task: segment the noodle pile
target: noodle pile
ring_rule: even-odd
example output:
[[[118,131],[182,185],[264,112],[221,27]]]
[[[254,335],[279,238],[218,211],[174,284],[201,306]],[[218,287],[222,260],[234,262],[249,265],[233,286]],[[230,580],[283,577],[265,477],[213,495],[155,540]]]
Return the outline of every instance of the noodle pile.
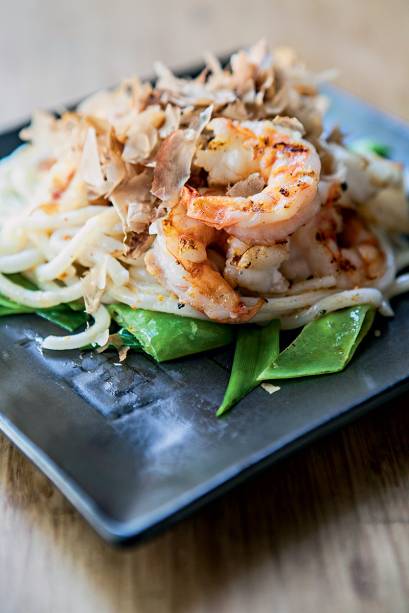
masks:
[[[119,302],[134,307],[199,318],[207,317],[179,299],[148,272],[144,258],[156,239],[156,222],[169,212],[167,204],[187,181],[198,185],[204,174],[195,167],[195,154],[207,137],[203,131],[210,117],[224,117],[236,121],[280,118],[301,125],[306,138],[316,147],[321,159],[322,171],[319,189],[328,194],[333,183],[347,186],[341,205],[353,209],[373,232],[384,259],[382,274],[361,286],[348,287],[331,274],[291,281],[287,290],[264,296],[265,302],[252,321],[265,322],[278,317],[284,330],[299,327],[327,312],[362,303],[372,304],[384,315],[392,315],[389,298],[409,290],[409,274],[398,275],[399,270],[409,265],[409,246],[401,236],[409,227],[401,167],[374,154],[355,154],[345,148],[338,130],[323,136],[322,117],[327,103],[317,90],[318,78],[310,75],[287,49],[271,53],[263,41],[251,49],[232,56],[230,69],[223,69],[213,57],[207,58],[207,68],[195,80],[179,79],[161,65],[156,66],[158,80],[155,87],[135,79],[127,79],[115,90],[97,93],[83,102],[76,111],[57,117],[37,112],[29,129],[23,131],[22,137],[29,142],[0,164],[0,293],[12,300],[28,307],[43,308],[82,299],[95,322],[83,332],[67,337],[48,337],[42,345],[48,349],[71,349],[94,343],[105,346],[109,335],[110,317],[104,305]],[[37,285],[38,291],[28,290],[12,282],[6,275],[19,272]],[[162,144],[172,138],[172,165],[157,156]],[[260,296],[238,289],[246,306],[255,305]]]

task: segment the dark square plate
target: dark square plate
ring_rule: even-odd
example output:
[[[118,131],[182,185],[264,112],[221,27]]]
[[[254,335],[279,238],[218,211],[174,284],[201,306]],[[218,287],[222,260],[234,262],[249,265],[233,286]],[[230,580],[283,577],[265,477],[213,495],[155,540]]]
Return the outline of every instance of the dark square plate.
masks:
[[[281,382],[281,390],[271,396],[259,388],[246,398],[225,419],[215,419],[214,411],[222,397],[228,377],[228,354],[220,352],[157,366],[139,354],[131,355],[125,365],[117,366],[115,355],[83,353],[42,354],[37,338],[52,332],[52,324],[28,315],[0,320],[0,428],[53,482],[101,535],[114,543],[145,537],[170,524],[296,448],[354,418],[409,385],[409,298],[396,299],[396,318],[377,322],[382,334],[378,339],[371,333],[348,368],[341,374]],[[329,121],[338,121],[343,129],[355,137],[370,136],[392,147],[393,156],[409,164],[409,127],[336,89],[327,88],[333,103]],[[18,144],[17,130],[0,135],[0,157],[12,151]]]

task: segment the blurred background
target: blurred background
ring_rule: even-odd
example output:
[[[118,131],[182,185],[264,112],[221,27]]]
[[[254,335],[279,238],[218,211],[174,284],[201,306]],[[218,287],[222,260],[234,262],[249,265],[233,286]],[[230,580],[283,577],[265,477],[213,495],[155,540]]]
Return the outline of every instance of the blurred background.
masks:
[[[204,49],[220,53],[251,43],[264,36],[273,44],[294,46],[312,69],[317,70],[335,66],[339,69],[338,83],[355,94],[386,110],[409,120],[409,0],[401,0],[222,0],[150,0],[146,3],[135,0],[72,0],[65,2],[54,0],[2,0],[0,27],[0,129],[24,118],[35,108],[54,108],[63,103],[74,100],[98,88],[113,84],[121,78],[132,74],[151,75],[153,61],[159,58],[172,67],[187,65],[200,59]]]

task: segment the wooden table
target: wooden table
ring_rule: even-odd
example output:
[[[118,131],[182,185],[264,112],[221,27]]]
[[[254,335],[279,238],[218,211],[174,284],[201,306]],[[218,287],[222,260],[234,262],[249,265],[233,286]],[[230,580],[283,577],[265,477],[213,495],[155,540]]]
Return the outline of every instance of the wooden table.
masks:
[[[406,396],[285,461],[149,543],[133,550],[115,551],[102,542],[46,479],[2,438],[0,444],[0,613],[125,613],[137,611],[143,613],[251,613],[382,612],[406,613],[409,608],[409,418]],[[222,51],[265,35],[279,43],[289,42],[295,45],[315,69],[335,65],[341,68],[340,84],[382,107],[409,119],[408,53],[409,7],[407,0],[277,2],[256,0],[247,3],[230,0],[135,3],[129,0],[58,3],[15,0],[4,9],[0,27],[0,116],[3,125],[24,115],[35,105],[54,105],[114,81],[133,70],[147,74],[152,60],[159,56],[171,64],[182,64],[198,58],[203,47]]]

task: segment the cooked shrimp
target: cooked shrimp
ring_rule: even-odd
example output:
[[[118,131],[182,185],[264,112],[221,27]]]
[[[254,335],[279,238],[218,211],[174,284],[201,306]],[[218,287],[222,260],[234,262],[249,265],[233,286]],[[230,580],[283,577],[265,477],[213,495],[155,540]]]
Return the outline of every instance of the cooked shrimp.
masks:
[[[353,209],[334,206],[332,203],[323,207],[319,213],[303,227],[298,230],[290,239],[290,257],[283,265],[281,269],[286,278],[297,281],[313,277],[335,276],[338,287],[346,289],[361,286],[369,285],[381,277],[385,270],[385,255],[377,238]]]
[[[382,158],[378,156],[369,154],[363,155],[350,150],[345,147],[335,143],[326,144],[326,149],[331,155],[334,161],[335,167],[338,171],[343,173],[343,180],[347,188],[345,195],[350,200],[355,203],[364,204],[381,190],[388,188],[396,188],[401,189],[403,178],[402,165],[394,161]]]
[[[219,322],[240,323],[250,320],[263,304],[263,300],[258,301],[256,305],[248,307],[243,303],[240,296],[223,277],[207,254],[207,247],[218,239],[216,230],[186,216],[186,210],[190,200],[198,193],[190,188],[185,187],[178,202],[166,218],[157,222],[158,234],[151,251],[146,255],[145,260],[149,272],[158,278],[160,283],[175,293],[182,304],[187,303],[210,318]]]
[[[247,197],[217,196],[203,194],[190,200],[187,211],[189,216],[217,229],[222,229],[250,245],[271,245],[278,241],[284,240],[315,214],[320,206],[320,199],[317,192],[321,165],[319,157],[312,144],[301,138],[301,133],[270,121],[236,122],[219,117],[208,124],[216,136],[209,143],[207,149],[198,151],[194,164],[208,170],[208,185],[224,185],[243,180],[253,173],[259,173],[264,180],[265,186],[259,193]]]
[[[240,287],[262,295],[283,292],[287,290],[290,285],[279,270],[282,263],[287,259],[289,254],[288,241],[283,241],[272,246],[268,246],[260,245],[250,246],[234,237],[229,237],[228,242],[228,247],[224,275],[231,285]]]

